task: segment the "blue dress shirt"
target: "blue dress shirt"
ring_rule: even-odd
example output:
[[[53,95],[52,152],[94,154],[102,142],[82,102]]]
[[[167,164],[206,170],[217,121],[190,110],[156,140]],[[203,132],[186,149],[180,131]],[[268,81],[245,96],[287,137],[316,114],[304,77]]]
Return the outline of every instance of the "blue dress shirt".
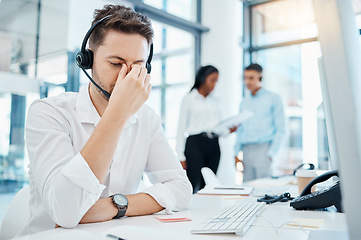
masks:
[[[242,146],[246,144],[257,144],[270,142],[270,146],[267,155],[272,158],[277,154],[286,135],[285,121],[285,117],[283,103],[279,95],[275,94],[262,88],[258,90],[254,96],[249,91],[245,96],[240,107],[240,111],[245,110],[253,111],[254,115],[239,126],[237,130],[237,138],[235,148],[235,154],[237,155],[240,150],[242,150]]]

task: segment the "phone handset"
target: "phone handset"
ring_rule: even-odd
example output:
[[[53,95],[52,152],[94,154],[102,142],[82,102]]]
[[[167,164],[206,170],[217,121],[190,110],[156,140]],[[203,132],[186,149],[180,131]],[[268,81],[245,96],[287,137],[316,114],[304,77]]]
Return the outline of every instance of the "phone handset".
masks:
[[[331,171],[321,175],[310,182],[302,192],[301,195],[290,202],[290,206],[298,210],[308,210],[321,209],[329,207],[334,205],[339,212],[343,212],[342,205],[341,201],[342,201],[340,186],[340,182],[338,181],[329,187],[316,192],[312,193],[311,192],[312,187],[316,184],[327,180],[331,177],[338,176],[338,171]]]
[[[305,188],[300,195],[301,196],[308,195],[306,194],[311,194],[311,190],[314,185],[318,183],[323,182],[334,176],[337,176],[338,178],[338,172],[337,170],[333,170],[325,173],[317,177],[310,182]]]

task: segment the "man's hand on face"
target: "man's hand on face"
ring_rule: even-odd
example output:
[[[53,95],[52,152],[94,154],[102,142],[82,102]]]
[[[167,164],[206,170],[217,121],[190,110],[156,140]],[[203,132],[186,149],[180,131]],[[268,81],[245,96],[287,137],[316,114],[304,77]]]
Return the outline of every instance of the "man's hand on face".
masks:
[[[123,63],[118,75],[117,81],[110,97],[109,102],[108,109],[113,108],[121,114],[120,116],[128,118],[137,112],[149,97],[151,91],[150,76],[147,72],[146,68],[136,64],[132,65],[131,71],[127,74],[127,66]]]

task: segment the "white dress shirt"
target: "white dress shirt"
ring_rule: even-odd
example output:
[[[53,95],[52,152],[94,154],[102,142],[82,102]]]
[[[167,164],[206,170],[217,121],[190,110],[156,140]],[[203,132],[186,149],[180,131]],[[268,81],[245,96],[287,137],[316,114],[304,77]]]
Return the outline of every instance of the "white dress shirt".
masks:
[[[147,193],[169,212],[187,208],[190,202],[192,188],[186,175],[169,144],[165,135],[159,118],[151,108],[145,105],[134,115],[127,122],[122,132],[109,169],[104,184],[100,184],[80,152],[90,137],[101,118],[98,114],[90,98],[88,89],[84,88],[80,93],[64,93],[56,97],[34,101],[29,110],[26,127],[26,143],[30,159],[29,170],[30,192],[30,217],[28,225],[19,235],[29,234],[54,228],[56,224],[69,228],[75,227],[90,207],[100,198],[106,198],[115,193],[128,194],[135,194],[144,171],[153,185],[141,192]]]
[[[211,93],[206,97],[200,94],[197,89],[193,89],[192,91],[185,95],[182,101],[178,124],[177,137],[176,152],[180,161],[184,161],[186,159],[184,155],[185,145],[186,140],[187,136],[192,135],[198,134],[204,132],[212,132],[216,126],[221,120],[221,110],[219,102]]]

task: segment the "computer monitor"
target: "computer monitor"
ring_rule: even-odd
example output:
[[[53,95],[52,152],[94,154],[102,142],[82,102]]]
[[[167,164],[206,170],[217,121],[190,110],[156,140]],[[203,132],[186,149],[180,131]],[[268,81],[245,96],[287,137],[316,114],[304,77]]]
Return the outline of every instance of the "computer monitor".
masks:
[[[329,165],[330,169],[335,170],[339,170],[338,161],[337,156],[338,156],[336,144],[335,140],[334,129],[333,130],[334,125],[332,120],[331,113],[330,98],[328,90],[328,83],[326,79],[326,75],[324,67],[323,58],[321,57],[319,58],[318,59],[318,64],[319,74],[321,86],[322,95],[323,99],[323,103],[321,107],[323,107],[325,115],[325,120],[326,132],[327,140],[329,155]]]
[[[361,228],[359,225],[361,213],[361,93],[361,52],[358,31],[355,21],[355,16],[350,0],[313,0],[315,15],[319,30],[319,34],[318,38],[320,42],[322,51],[322,63],[324,72],[325,88],[322,92],[326,92],[324,100],[329,109],[325,111],[328,128],[332,128],[333,135],[333,143],[329,146],[333,148],[331,158],[337,161],[339,170],[341,187],[343,199],[343,205],[346,215],[348,230],[350,239],[359,239],[361,235]]]

